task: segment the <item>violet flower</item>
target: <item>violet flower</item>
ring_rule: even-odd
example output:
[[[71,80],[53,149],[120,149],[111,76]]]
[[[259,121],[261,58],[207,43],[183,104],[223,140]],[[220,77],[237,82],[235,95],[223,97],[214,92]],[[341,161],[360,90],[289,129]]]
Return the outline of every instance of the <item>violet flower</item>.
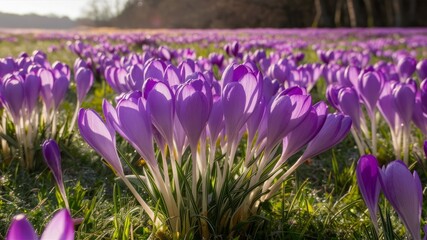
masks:
[[[380,176],[379,168],[377,160],[373,155],[363,155],[359,160],[357,164],[356,173],[357,180],[360,192],[368,208],[370,215],[371,220],[374,225],[377,232],[378,232],[378,224],[377,219],[378,207],[378,203],[381,187],[379,178]]]
[[[422,189],[419,177],[415,170],[412,174],[404,163],[397,159],[381,169],[380,174],[380,180],[382,191],[387,199],[396,211],[409,232],[414,239],[421,239],[420,232],[420,223],[422,204]]]
[[[69,212],[67,209],[62,209],[57,212],[48,224],[45,229],[41,236],[40,240],[74,240],[74,224]],[[37,234],[31,224],[27,219],[24,214],[19,214],[13,218],[13,219],[6,236],[6,240],[37,240],[38,238]]]
[[[55,180],[67,209],[69,209],[69,206],[66,194],[65,188],[63,182],[61,164],[61,159],[60,150],[58,145],[55,140],[50,139],[45,141],[42,145],[42,150],[45,162],[51,171],[55,179]]]

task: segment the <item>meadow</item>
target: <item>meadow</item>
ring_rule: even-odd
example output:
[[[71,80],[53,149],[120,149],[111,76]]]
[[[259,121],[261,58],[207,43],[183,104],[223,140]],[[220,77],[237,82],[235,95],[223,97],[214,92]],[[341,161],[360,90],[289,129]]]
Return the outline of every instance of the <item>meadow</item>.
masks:
[[[426,217],[427,202],[422,200],[427,179],[425,135],[427,131],[427,68],[427,29],[359,29],[319,30],[315,29],[169,30],[124,31],[102,29],[97,31],[63,32],[36,31],[0,33],[0,116],[0,239],[20,239],[10,232],[33,231],[14,223],[22,221],[24,214],[38,236],[51,239],[350,239],[421,239]],[[60,236],[51,229],[56,226],[69,234]],[[66,220],[48,223],[62,214]]]

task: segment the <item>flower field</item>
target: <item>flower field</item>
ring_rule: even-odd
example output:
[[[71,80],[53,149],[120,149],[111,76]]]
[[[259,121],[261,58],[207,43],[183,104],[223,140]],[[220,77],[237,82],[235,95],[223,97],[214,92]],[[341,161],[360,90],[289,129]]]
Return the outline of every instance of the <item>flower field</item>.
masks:
[[[12,240],[33,239],[264,239],[420,239],[424,236],[427,202],[423,204],[424,189],[427,185],[426,137],[427,131],[427,29],[350,29],[328,30],[312,29],[170,30],[122,31],[103,29],[97,31],[63,32],[35,31],[0,33],[0,238]]]

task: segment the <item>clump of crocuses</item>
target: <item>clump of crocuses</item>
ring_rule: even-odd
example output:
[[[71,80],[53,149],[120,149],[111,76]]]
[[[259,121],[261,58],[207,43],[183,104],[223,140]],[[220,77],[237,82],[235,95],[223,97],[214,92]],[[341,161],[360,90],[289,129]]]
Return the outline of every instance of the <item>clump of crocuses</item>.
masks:
[[[76,107],[76,112],[71,122],[67,123],[67,118],[62,119],[63,122],[58,123],[58,117],[60,110],[60,105],[64,100],[68,92],[70,83],[70,68],[65,64],[61,62],[54,62],[52,65],[47,59],[47,55],[40,51],[35,51],[32,56],[22,53],[17,59],[11,58],[0,59],[0,62],[4,64],[0,73],[0,98],[3,109],[0,127],[0,132],[2,135],[1,145],[4,158],[11,157],[13,152],[18,152],[22,166],[27,169],[32,169],[35,165],[34,156],[37,146],[38,141],[45,137],[58,138],[66,132],[65,126],[69,126],[68,132],[72,131],[80,106],[93,83],[93,74],[91,70],[84,61],[77,59],[75,65],[74,74],[76,81],[77,102]],[[13,127],[14,134],[11,133],[9,122]],[[12,140],[16,140],[14,144],[11,144]],[[16,139],[12,138],[16,135]]]
[[[276,195],[282,182],[299,166],[307,160],[339,143],[347,134],[351,126],[351,118],[340,114],[328,114],[326,105],[322,102],[314,104],[304,88],[294,87],[279,89],[271,95],[264,95],[262,74],[248,65],[233,64],[227,67],[220,81],[215,80],[211,75],[189,70],[181,70],[181,74],[169,74],[168,69],[176,68],[159,61],[158,68],[146,68],[145,76],[157,76],[144,78],[141,89],[123,94],[117,100],[116,107],[104,100],[103,109],[105,121],[92,109],[80,109],[78,124],[83,139],[103,157],[116,174],[129,188],[155,225],[165,225],[174,236],[199,236],[207,239],[214,234],[223,234],[225,238],[233,236],[235,227],[259,212],[261,203]],[[129,142],[146,163],[144,170],[135,168],[132,176],[125,175],[116,147],[116,132]],[[145,200],[132,184],[127,178],[138,179],[141,186],[148,191],[150,198]],[[287,168],[288,159],[304,149],[296,163]],[[244,145],[246,149],[244,154],[235,154]]]
[[[365,155],[360,158],[357,167],[357,179],[360,191],[369,211],[373,223],[378,233],[379,230],[377,221],[378,205],[381,190],[385,197],[397,213],[399,217],[404,224],[409,234],[415,239],[421,239],[420,232],[420,226],[422,203],[422,188],[419,176],[415,170],[412,174],[405,163],[399,160],[393,161],[383,168],[379,168],[378,163],[375,157],[371,155]]]

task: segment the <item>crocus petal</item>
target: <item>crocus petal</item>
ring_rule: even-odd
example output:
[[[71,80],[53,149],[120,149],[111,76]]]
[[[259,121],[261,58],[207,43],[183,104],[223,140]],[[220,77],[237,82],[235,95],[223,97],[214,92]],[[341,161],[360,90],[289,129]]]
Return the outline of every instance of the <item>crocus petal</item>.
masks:
[[[19,214],[13,218],[12,222],[9,228],[8,232],[6,236],[6,240],[35,240],[39,239],[33,227],[24,214]]]
[[[426,78],[427,78],[427,59],[426,59],[419,61],[416,67],[419,78],[422,80]]]
[[[282,161],[284,161],[297,152],[315,137],[321,129],[326,120],[327,114],[327,106],[324,102],[320,102],[313,106],[307,116],[300,125],[290,132],[283,140]],[[277,164],[283,164],[278,162]]]
[[[23,105],[24,101],[24,87],[22,82],[16,78],[12,77],[13,78],[7,78],[2,88],[2,94],[5,102],[9,109],[9,110],[14,118],[18,118],[20,114],[20,111]]]
[[[210,113],[212,104],[212,98],[210,90],[207,91],[208,87],[205,81],[197,78],[196,80],[190,80],[180,87],[177,92],[176,109],[176,113],[186,133],[190,143],[193,147],[196,145],[199,139],[201,134],[205,127],[209,118]]]
[[[267,109],[267,143],[266,148],[271,149],[287,135],[291,131],[296,127],[302,122],[309,112],[311,105],[311,97],[308,95],[294,95],[290,96],[286,95],[279,95],[272,100]]]
[[[222,100],[220,96],[213,96],[213,101],[211,113],[208,120],[207,127],[208,128],[209,136],[212,142],[215,142],[218,137],[224,126],[224,118]]]
[[[360,76],[360,78],[358,88],[360,94],[363,100],[366,104],[366,106],[370,112],[371,113],[373,112],[375,108],[383,88],[384,83],[383,79],[379,73],[375,72],[367,72]]]
[[[352,120],[354,128],[359,130],[360,128],[361,116],[361,109],[359,101],[359,98],[356,92],[353,88],[341,88],[339,92],[338,97],[340,108],[343,113],[350,116]]]
[[[107,126],[96,112],[90,109],[80,109],[78,120],[78,124],[81,135],[86,142],[107,161],[110,166],[120,175],[124,175],[123,169],[119,158],[117,152],[116,147],[115,134],[114,130]]]
[[[77,70],[75,78],[76,83],[77,97],[79,102],[81,103],[89,91],[91,87],[93,84],[94,78],[93,74],[91,70],[87,68],[81,68]]]
[[[378,163],[376,159],[373,155],[363,155],[359,160],[357,165],[356,172],[357,180],[360,192],[369,210],[371,219],[374,225],[378,228],[377,219],[378,205],[378,201],[380,192],[379,169]]]
[[[325,122],[322,128],[319,132],[309,143],[301,159],[307,159],[319,154],[327,150],[342,140],[346,136],[350,129],[351,125],[351,119],[350,117],[337,114],[329,114],[327,117]]]
[[[41,240],[74,240],[74,234],[75,236],[74,228],[74,224],[69,212],[67,209],[62,209],[57,212],[47,226],[44,231],[40,239]]]
[[[153,79],[147,79],[144,85],[144,96],[150,109],[152,123],[162,135],[166,140],[170,145],[173,137],[173,123],[175,107],[174,96],[169,86],[163,82]]]
[[[24,87],[26,98],[27,107],[30,112],[33,111],[37,103],[37,101],[39,97],[41,86],[41,81],[39,77],[31,74],[32,75],[27,75],[27,76],[24,82]]]
[[[67,201],[65,190],[63,183],[62,177],[61,160],[60,150],[58,145],[55,140],[50,139],[45,141],[42,145],[42,150],[45,162],[51,171],[54,176],[54,177],[62,195],[64,201]]]
[[[117,107],[117,114],[119,121],[119,126],[123,135],[122,136],[132,144],[132,145],[144,159],[152,165],[152,166],[156,164],[153,145],[152,138],[152,127],[150,119],[150,112],[141,102],[135,103],[129,100],[124,100],[119,103]]]
[[[253,112],[257,103],[258,103],[262,93],[262,89],[260,89],[259,84],[256,77],[251,73],[246,73],[239,79],[234,79],[225,86],[222,93],[222,97],[224,110],[225,128],[226,126],[227,135],[231,138],[236,138],[241,128],[243,127],[247,120]]]
[[[413,110],[415,103],[415,93],[413,89],[408,85],[410,84],[399,84],[394,88],[393,93],[393,97],[394,95],[396,109],[399,116],[402,120],[403,124],[408,128],[413,114]]]
[[[55,108],[58,108],[60,104],[64,99],[66,95],[69,85],[69,78],[68,80],[66,76],[62,76],[55,80],[52,89],[52,94],[54,102]]]
[[[41,95],[47,108],[50,109],[54,100],[53,99],[53,95],[52,91],[54,83],[54,79],[53,74],[49,71],[45,69],[41,69],[38,73],[39,78],[40,76],[41,82]]]
[[[397,66],[397,71],[401,78],[402,79],[406,79],[412,75],[415,72],[417,63],[415,59],[411,57],[404,57],[399,60]]]
[[[422,198],[422,192],[420,180],[416,172],[412,174],[404,163],[400,159],[392,162],[382,169],[380,179],[382,189],[387,199],[396,211],[410,233],[414,239],[420,239],[420,222]]]

